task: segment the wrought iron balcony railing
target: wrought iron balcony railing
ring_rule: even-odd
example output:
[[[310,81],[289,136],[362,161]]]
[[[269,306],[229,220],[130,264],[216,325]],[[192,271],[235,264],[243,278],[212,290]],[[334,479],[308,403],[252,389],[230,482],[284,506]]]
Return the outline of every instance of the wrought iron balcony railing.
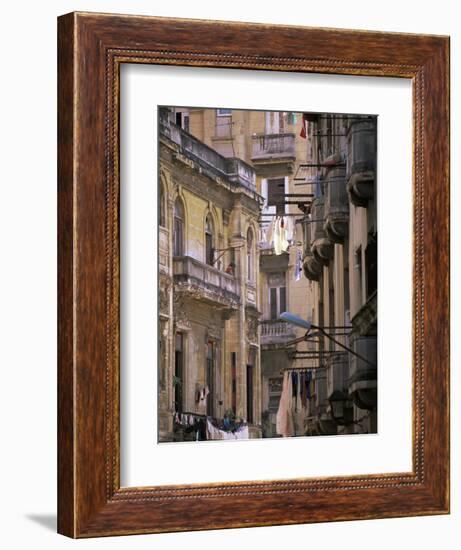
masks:
[[[253,136],[252,151],[252,161],[254,162],[267,160],[272,158],[274,159],[278,158],[282,159],[295,157],[295,135],[290,133],[286,133],[282,134],[263,134]]]

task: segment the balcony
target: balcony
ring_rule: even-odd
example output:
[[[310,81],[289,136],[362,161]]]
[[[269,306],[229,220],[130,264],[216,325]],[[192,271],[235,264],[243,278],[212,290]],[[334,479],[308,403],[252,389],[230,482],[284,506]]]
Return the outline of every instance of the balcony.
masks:
[[[302,221],[303,237],[303,270],[306,278],[313,281],[318,281],[323,270],[323,266],[314,256],[311,249],[311,233],[312,225],[310,216],[305,215]]]
[[[316,427],[316,430],[319,435],[337,435],[337,427],[329,412],[328,393],[327,378],[323,369],[319,369],[315,371],[314,381],[315,379],[315,396],[313,409]]]
[[[376,121],[373,119],[364,119],[358,121],[352,122],[349,128],[348,133],[347,183],[347,188],[351,201],[355,206],[366,207],[369,200],[374,197],[374,193],[376,158]]]
[[[328,399],[335,391],[342,392],[347,391],[347,382],[349,374],[349,362],[347,353],[339,352],[330,355],[328,365],[326,370],[327,378],[327,391]]]
[[[355,334],[356,333],[363,336],[370,335],[376,335],[377,327],[377,291],[374,291],[368,298],[367,300],[355,314],[352,319],[352,323]]]
[[[174,291],[182,293],[189,298],[199,300],[205,303],[225,309],[237,309],[240,299],[240,290],[237,279],[233,276],[220,271],[212,266],[203,263],[189,256],[173,257]]]
[[[183,154],[186,153],[188,158],[196,162],[200,167],[203,173],[210,175],[212,177],[220,177],[226,180],[234,186],[242,186],[256,193],[255,176],[255,172],[252,167],[239,158],[226,158],[169,120],[167,112],[159,111],[159,133],[166,137],[178,146]]]
[[[261,329],[260,340],[261,345],[266,349],[274,349],[285,346],[287,342],[295,338],[296,336],[292,326],[284,321],[277,319],[272,320],[264,320],[260,322]]]
[[[290,133],[282,134],[262,134],[253,136],[251,160],[255,166],[255,169],[262,175],[270,175],[273,177],[278,174],[273,170],[278,167],[281,174],[291,173],[294,169],[295,151],[295,135]],[[263,168],[267,166],[270,170],[270,174],[265,174]]]
[[[338,166],[329,170],[325,179],[326,184],[325,221],[324,229],[330,241],[342,244],[348,233],[349,219],[349,199],[346,186],[346,171],[344,166]]]
[[[333,258],[334,251],[334,247],[325,230],[325,201],[324,197],[318,197],[312,202],[311,215],[311,249],[316,260],[323,265],[328,265],[329,261]]]
[[[352,338],[351,347],[359,355],[367,360],[367,362],[356,356],[350,354],[350,377],[348,380],[348,387],[349,393],[355,405],[362,409],[371,410],[375,409],[377,404],[377,340],[376,336],[357,336]]]

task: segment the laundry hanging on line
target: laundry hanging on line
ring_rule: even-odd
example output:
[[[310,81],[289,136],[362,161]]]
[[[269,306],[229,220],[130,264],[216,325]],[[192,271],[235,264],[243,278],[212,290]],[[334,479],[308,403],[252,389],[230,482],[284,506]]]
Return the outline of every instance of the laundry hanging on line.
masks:
[[[230,430],[228,431],[221,429],[214,424],[210,419],[207,419],[206,426],[207,440],[238,440],[249,439],[249,432],[248,425],[244,424],[239,427],[233,431]]]
[[[294,414],[302,411],[307,408],[308,402],[312,397],[311,388],[312,374],[309,370],[303,371],[289,370],[284,372],[282,391],[276,418],[276,433],[284,437],[289,437],[295,435],[295,427]]]
[[[268,244],[271,244],[274,248],[275,254],[279,255],[288,250],[288,248],[294,240],[294,224],[292,218],[289,216],[278,216],[271,221],[267,230],[263,236]]]
[[[244,420],[236,421],[226,421],[226,418],[222,419],[218,419],[195,413],[187,412],[182,413],[174,412],[174,422],[177,426],[181,426],[184,431],[188,433],[196,431],[196,440],[200,441],[205,440],[226,440],[249,439],[249,429],[247,424]]]

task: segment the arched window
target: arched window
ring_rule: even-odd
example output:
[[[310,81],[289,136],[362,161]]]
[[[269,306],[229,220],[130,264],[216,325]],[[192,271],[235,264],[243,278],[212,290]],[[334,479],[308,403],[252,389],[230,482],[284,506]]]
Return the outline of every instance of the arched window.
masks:
[[[214,226],[212,218],[210,214],[208,214],[205,221],[205,262],[209,265],[214,265],[214,259],[215,261],[214,254],[215,250],[214,249]]]
[[[174,231],[173,254],[175,256],[180,256],[184,255],[184,208],[181,199],[177,198],[175,202],[174,211]]]
[[[253,232],[251,228],[247,231],[247,280],[252,282],[254,279],[254,243]]]
[[[160,182],[159,191],[159,225],[163,227],[167,227],[166,212],[166,198],[165,187],[163,183],[164,182]]]

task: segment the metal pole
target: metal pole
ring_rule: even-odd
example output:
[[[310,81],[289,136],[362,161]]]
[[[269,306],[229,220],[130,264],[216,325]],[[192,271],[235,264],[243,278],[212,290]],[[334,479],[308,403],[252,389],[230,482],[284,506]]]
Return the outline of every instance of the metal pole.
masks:
[[[376,368],[376,365],[372,363],[362,356],[346,346],[328,334],[325,330],[320,327],[312,325],[312,328],[314,328],[320,331],[321,333],[332,341],[339,346],[344,349],[348,352],[354,355],[360,359],[374,368]]]

